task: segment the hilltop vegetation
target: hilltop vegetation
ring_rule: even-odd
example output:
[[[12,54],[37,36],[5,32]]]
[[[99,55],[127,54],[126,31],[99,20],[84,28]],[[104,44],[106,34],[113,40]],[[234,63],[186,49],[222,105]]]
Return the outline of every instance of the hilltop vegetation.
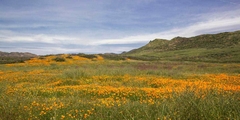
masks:
[[[0,50],[0,64],[12,63],[16,63],[23,62],[30,59],[30,58],[37,57],[37,55],[31,53],[25,52],[27,53],[13,52],[10,53],[6,52],[1,52]]]
[[[171,40],[157,39],[151,41],[146,45],[140,48],[132,50],[126,53],[123,53],[122,56],[131,57],[129,58],[144,60],[156,60],[179,61],[191,61],[214,62],[240,62],[240,31],[235,31],[237,32],[228,32],[216,34],[211,34],[201,35],[193,37],[188,38],[182,37],[176,37]]]

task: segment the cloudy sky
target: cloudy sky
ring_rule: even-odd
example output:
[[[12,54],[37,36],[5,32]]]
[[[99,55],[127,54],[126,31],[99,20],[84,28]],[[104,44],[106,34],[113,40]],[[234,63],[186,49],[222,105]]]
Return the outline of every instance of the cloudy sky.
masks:
[[[225,32],[240,30],[240,0],[0,0],[0,51],[10,52],[14,51],[21,52],[30,52],[41,55],[45,54],[68,53],[104,53],[108,52],[119,53],[143,46],[151,40],[156,38],[171,39],[176,36],[189,37],[201,34]]]

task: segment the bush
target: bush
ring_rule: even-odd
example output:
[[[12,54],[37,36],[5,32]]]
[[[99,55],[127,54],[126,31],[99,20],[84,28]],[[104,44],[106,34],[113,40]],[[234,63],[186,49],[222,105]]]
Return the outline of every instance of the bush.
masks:
[[[83,57],[90,59],[98,58],[97,57],[97,56],[93,54],[87,54],[79,53],[78,56]]]
[[[57,57],[53,59],[54,61],[59,62],[64,62],[65,60],[65,58],[61,57]]]
[[[69,59],[73,59],[74,58],[70,55],[65,58]]]

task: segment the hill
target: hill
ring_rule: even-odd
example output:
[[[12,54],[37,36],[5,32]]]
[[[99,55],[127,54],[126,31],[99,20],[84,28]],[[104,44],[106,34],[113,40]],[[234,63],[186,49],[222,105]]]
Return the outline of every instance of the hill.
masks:
[[[206,34],[188,38],[184,37],[176,37],[170,40],[160,39],[156,39],[152,41],[151,41],[146,45],[140,48],[132,50],[128,52],[121,54],[123,56],[128,57],[133,59],[148,60],[156,60],[179,61],[192,61],[215,62],[240,62],[240,31],[236,31],[234,32],[227,32],[215,34]]]
[[[24,62],[24,61],[34,57],[37,57],[37,55],[31,53],[25,52],[26,53],[16,52],[9,52],[11,53],[5,52],[1,52],[0,50],[0,64],[11,63]]]

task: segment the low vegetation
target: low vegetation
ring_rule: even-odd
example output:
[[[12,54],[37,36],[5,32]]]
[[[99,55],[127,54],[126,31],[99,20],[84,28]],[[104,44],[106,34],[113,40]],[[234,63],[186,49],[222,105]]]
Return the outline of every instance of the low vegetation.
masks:
[[[116,60],[107,60],[98,54],[95,58],[90,59],[76,55],[58,55],[56,56],[50,55],[31,59],[22,63],[0,65],[0,92],[1,96],[0,103],[0,118],[4,120],[29,119],[93,119],[157,119],[229,119],[240,119],[240,113],[239,109],[240,103],[240,64],[236,63],[210,63],[196,62],[145,61],[141,61],[128,59],[115,61]],[[60,57],[66,60],[61,62],[53,60]]]

